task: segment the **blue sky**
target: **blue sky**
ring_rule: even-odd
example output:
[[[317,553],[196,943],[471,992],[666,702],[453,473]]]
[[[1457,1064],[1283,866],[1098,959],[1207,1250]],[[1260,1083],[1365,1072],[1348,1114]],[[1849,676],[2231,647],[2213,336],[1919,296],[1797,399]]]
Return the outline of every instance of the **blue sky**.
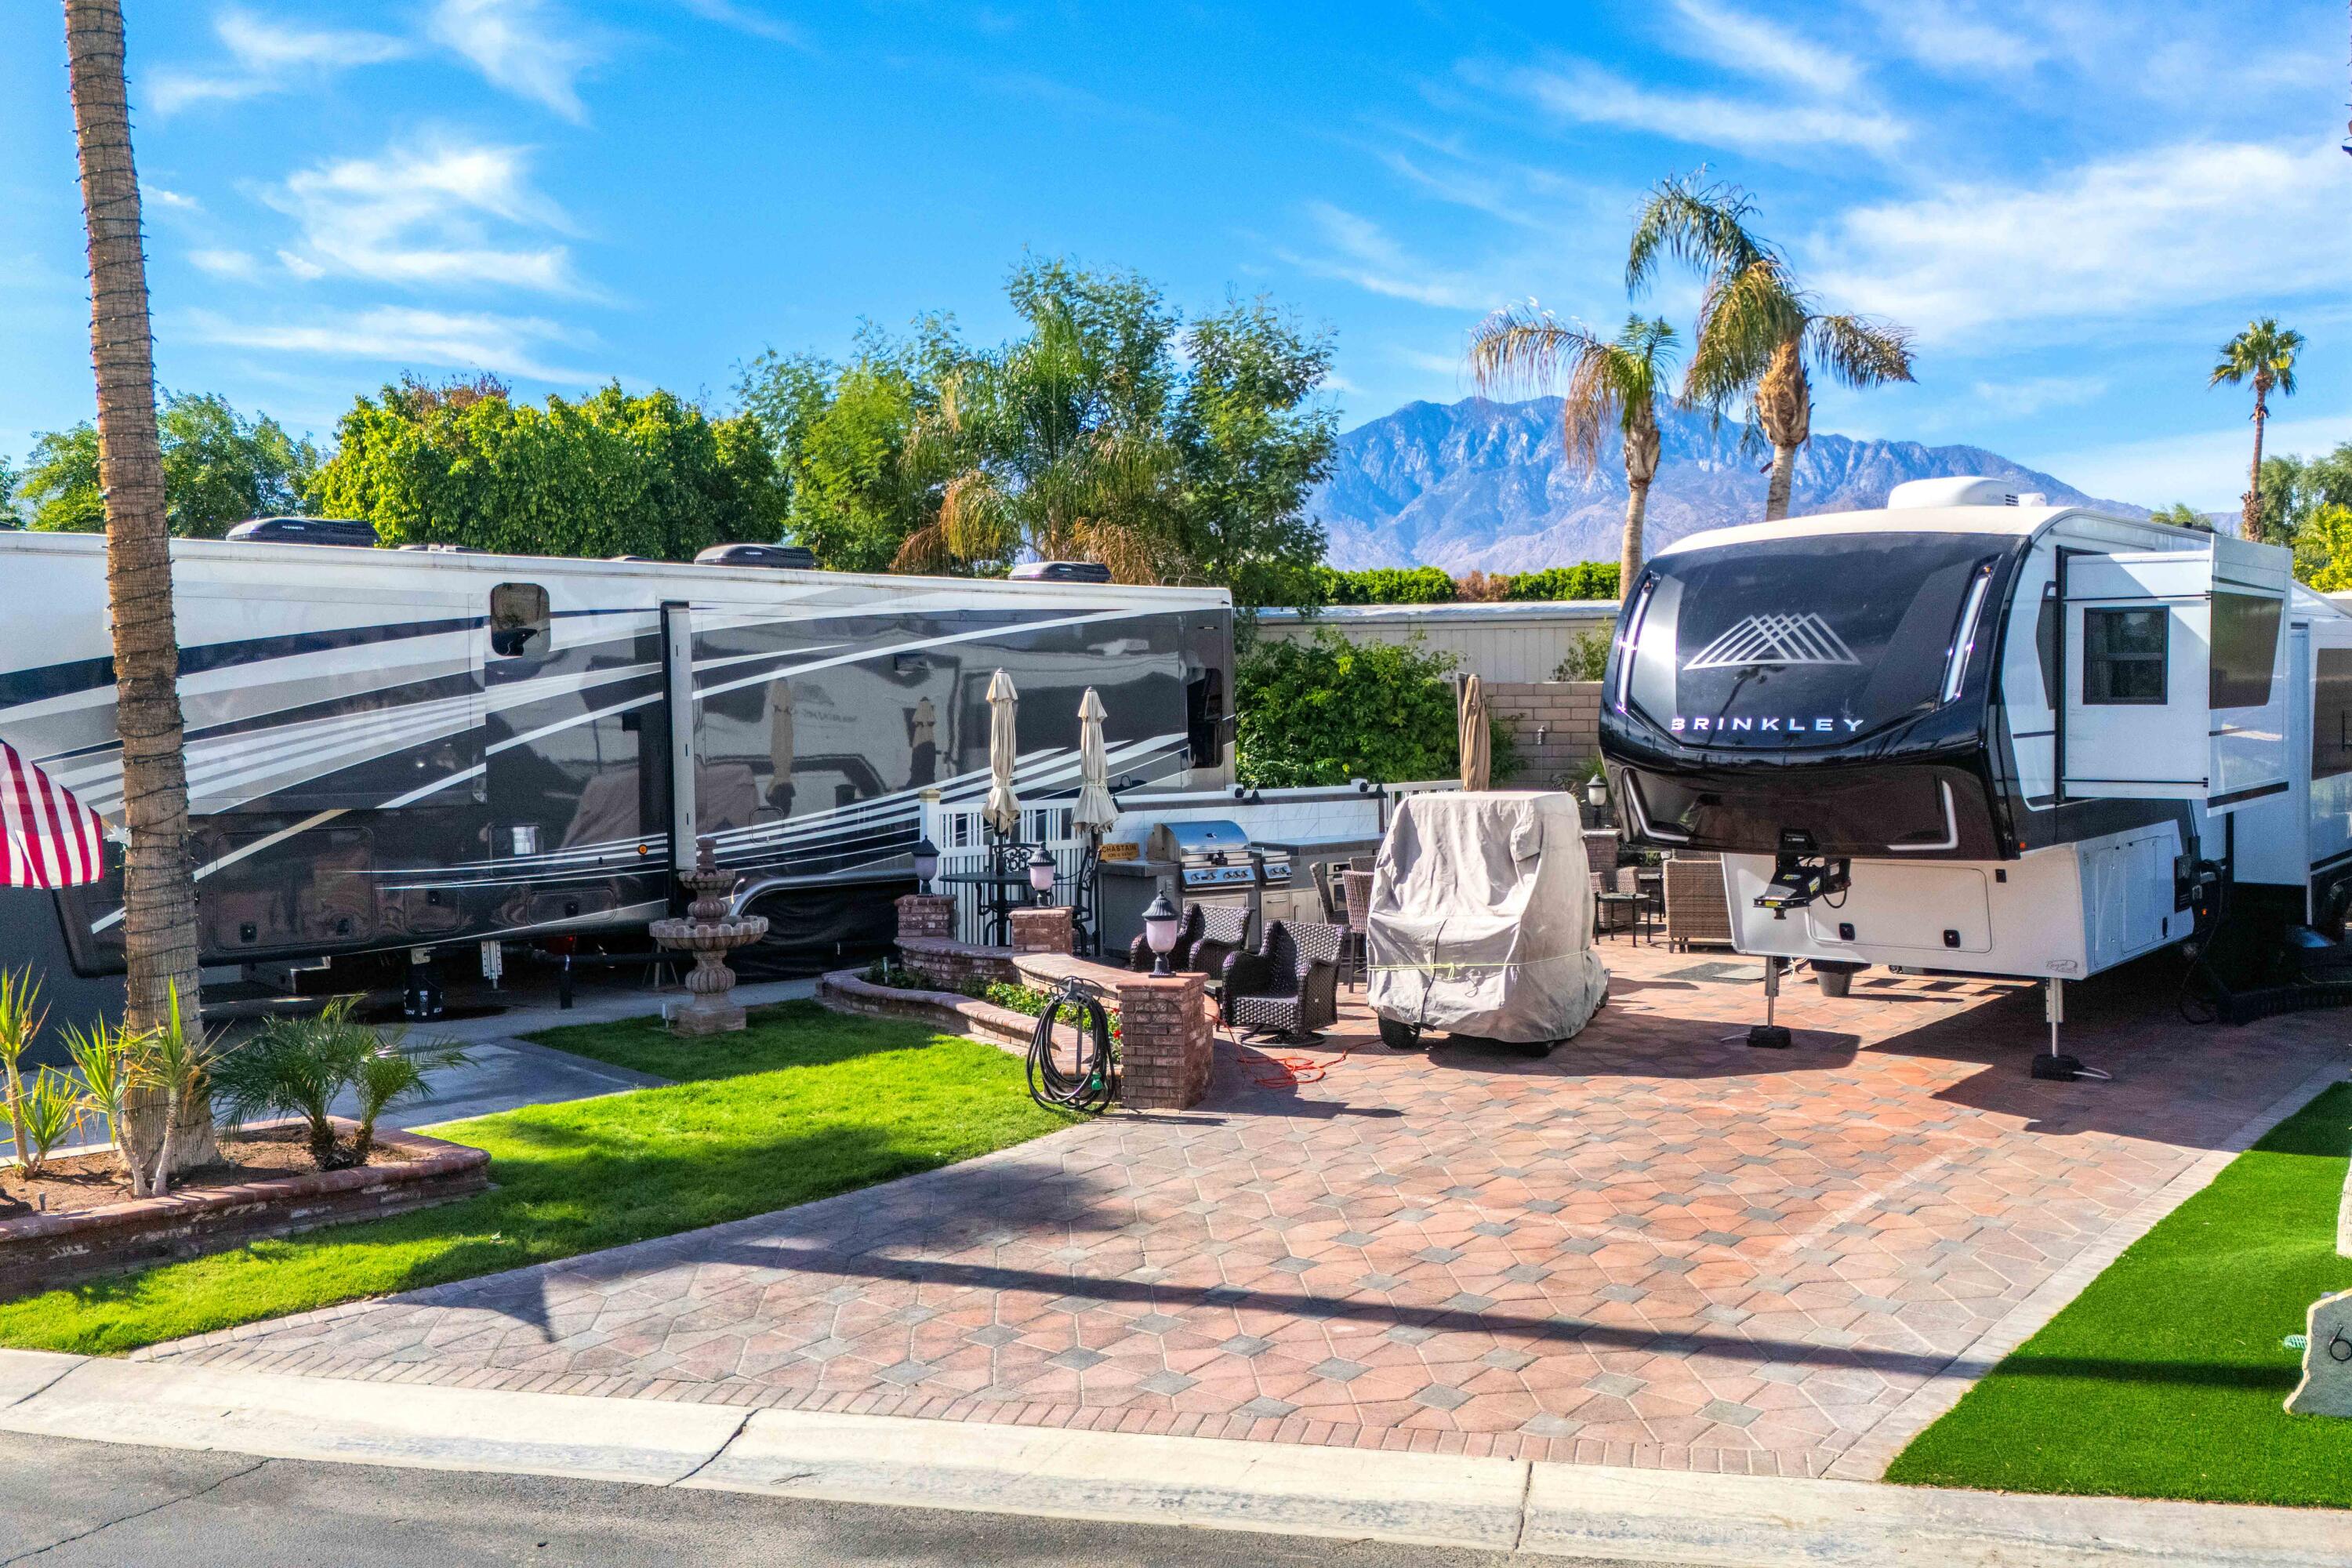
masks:
[[[857,325],[944,309],[982,341],[1007,330],[1001,281],[1024,249],[1142,270],[1189,308],[1263,291],[1338,334],[1334,399],[1350,425],[1411,399],[1462,396],[1464,333],[1491,307],[1524,298],[1599,323],[1621,321],[1626,219],[1647,184],[1702,163],[1757,194],[1764,222],[1832,305],[1892,315],[1919,333],[1917,387],[1820,396],[1815,429],[1988,446],[2110,496],[2232,507],[2243,483],[2245,398],[2203,386],[2213,348],[2256,311],[2274,311],[2310,337],[2301,391],[2273,426],[2274,451],[2352,439],[2352,159],[2344,155],[2346,16],[2339,5],[1701,0],[1538,5],[951,5],[907,0],[431,0],[415,5],[126,0],[161,378],[326,436],[352,396],[399,374],[493,369],[532,395],[614,378],[727,401],[738,363],[766,347],[839,352]],[[87,302],[58,8],[21,0],[0,17],[0,454],[89,412]],[[1677,277],[1647,301],[1686,325],[1696,291]]]

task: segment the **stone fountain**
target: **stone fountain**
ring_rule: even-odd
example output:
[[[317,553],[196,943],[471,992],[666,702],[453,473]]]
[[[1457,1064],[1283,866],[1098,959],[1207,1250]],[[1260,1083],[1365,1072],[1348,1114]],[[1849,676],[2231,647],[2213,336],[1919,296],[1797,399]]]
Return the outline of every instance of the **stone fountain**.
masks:
[[[746,1010],[730,996],[738,979],[726,962],[726,953],[764,937],[769,921],[761,916],[729,916],[729,896],[738,881],[737,873],[716,867],[714,841],[706,836],[698,842],[696,869],[677,875],[681,885],[695,895],[686,917],[651,921],[648,932],[663,948],[694,954],[698,965],[684,980],[691,998],[670,1011],[667,1021],[673,1035],[699,1037],[746,1028]]]

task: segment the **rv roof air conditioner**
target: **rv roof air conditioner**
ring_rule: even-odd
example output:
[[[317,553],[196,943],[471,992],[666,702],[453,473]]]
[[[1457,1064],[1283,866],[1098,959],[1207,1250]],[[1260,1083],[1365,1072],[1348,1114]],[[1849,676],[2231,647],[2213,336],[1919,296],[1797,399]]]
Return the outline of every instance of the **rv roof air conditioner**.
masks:
[[[820,569],[814,552],[806,547],[778,544],[737,543],[714,546],[698,552],[694,563],[722,566],[811,571]]]
[[[1108,565],[1091,562],[1038,561],[1020,563],[1012,567],[1008,574],[1009,580],[1067,583],[1108,584],[1113,580]]]
[[[1914,480],[1896,485],[1889,493],[1885,505],[1887,510],[1959,507],[2008,507],[2046,504],[2046,500],[2039,494],[2021,492],[2007,480],[1966,476]]]
[[[361,520],[330,519],[279,516],[249,520],[230,528],[225,538],[236,542],[283,542],[373,548],[378,542],[373,523]]]

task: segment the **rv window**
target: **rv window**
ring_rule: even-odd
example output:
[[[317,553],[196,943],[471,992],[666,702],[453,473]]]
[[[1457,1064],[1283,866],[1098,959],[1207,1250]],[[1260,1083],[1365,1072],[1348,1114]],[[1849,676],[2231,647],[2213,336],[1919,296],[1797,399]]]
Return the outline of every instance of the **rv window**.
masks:
[[[2352,773],[2352,649],[2323,648],[2316,651],[2312,718],[2312,775],[2315,781]]]
[[[2166,662],[2168,654],[2169,612],[2161,608],[2092,609],[2084,611],[2084,702],[2087,705],[2163,705],[2167,700]]]
[[[1219,767],[1223,761],[1222,735],[1224,715],[1223,671],[1214,667],[1196,673],[1186,684],[1188,745],[1191,767],[1203,769]]]
[[[548,594],[542,586],[527,584],[501,584],[492,588],[489,604],[490,641],[493,653],[500,657],[518,657],[528,653],[542,657],[550,650],[551,624]]]
[[[2265,706],[2269,700],[2283,602],[2275,598],[2216,590],[2210,597],[2210,705],[2213,710]]]

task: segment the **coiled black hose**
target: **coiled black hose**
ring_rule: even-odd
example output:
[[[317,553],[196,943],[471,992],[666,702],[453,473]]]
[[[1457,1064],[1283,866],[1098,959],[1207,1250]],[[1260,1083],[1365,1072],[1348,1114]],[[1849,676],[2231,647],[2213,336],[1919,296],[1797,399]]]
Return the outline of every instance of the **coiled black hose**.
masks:
[[[1074,978],[1050,1001],[1036,1023],[1027,1058],[1027,1078],[1033,1100],[1042,1106],[1093,1112],[1107,1109],[1115,1093],[1115,1061],[1107,1011],[1098,998]],[[1065,1073],[1055,1055],[1054,1029],[1065,1007],[1070,1009],[1072,1025],[1077,1036],[1077,1056],[1075,1069]]]

